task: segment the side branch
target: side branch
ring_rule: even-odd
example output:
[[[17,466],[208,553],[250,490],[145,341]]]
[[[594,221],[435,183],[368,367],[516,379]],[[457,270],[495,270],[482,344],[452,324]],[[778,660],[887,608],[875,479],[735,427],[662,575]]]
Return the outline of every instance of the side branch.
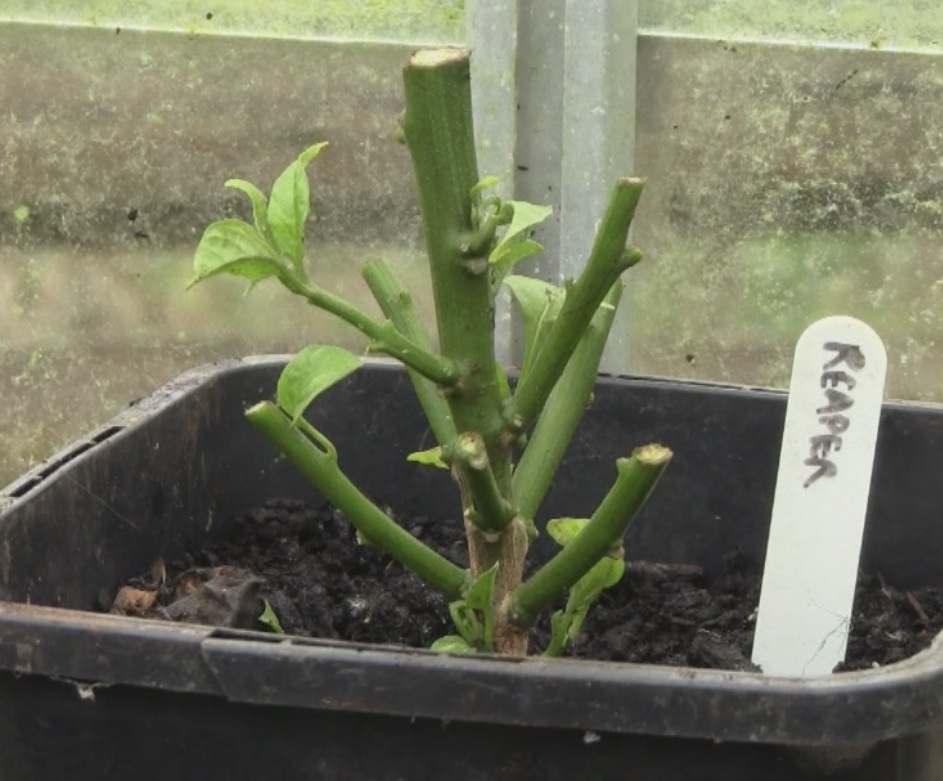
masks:
[[[302,418],[296,427],[279,408],[270,402],[261,402],[245,412],[249,421],[267,437],[332,504],[344,514],[367,541],[388,554],[451,599],[459,599],[470,582],[468,572],[455,565],[417,539],[397,524],[361,493],[339,468],[333,446]]]
[[[395,276],[388,263],[378,258],[367,263],[361,272],[384,315],[390,319],[397,330],[424,351],[432,353],[433,349],[425,329],[408,292]],[[435,384],[413,369],[408,370],[415,392],[439,444],[444,447],[455,439],[456,432],[448,405]]]
[[[624,178],[618,181],[612,193],[587,264],[577,280],[568,290],[561,310],[537,356],[532,370],[525,377],[506,406],[505,419],[517,430],[523,430],[540,411],[603,299],[624,271],[636,264],[641,258],[641,253],[634,248],[626,249],[627,236],[644,184],[642,179]]]
[[[466,507],[465,511],[467,519],[484,532],[502,532],[515,516],[514,509],[501,494],[490,465],[482,437],[476,432],[464,432],[458,436],[451,451],[454,468],[459,469],[467,486],[472,506]]]
[[[669,462],[672,454],[668,448],[657,444],[651,444],[636,449],[629,458],[618,458],[616,481],[581,533],[513,593],[510,614],[511,623],[523,627],[531,626],[539,612],[570,588],[617,543],[623,538],[630,523],[647,498]]]
[[[373,340],[370,349],[390,355],[432,382],[445,387],[452,387],[461,379],[463,373],[458,363],[425,350],[397,330],[391,321],[381,322],[373,318],[349,302],[321,288],[305,283],[298,278],[286,276],[280,280],[288,289],[305,298],[309,303],[338,317],[359,330]]]
[[[533,518],[550,484],[592,395],[603,350],[613,323],[624,285],[619,280],[612,288],[592,320],[558,382],[550,394],[512,476],[512,493],[519,512],[526,518]]]

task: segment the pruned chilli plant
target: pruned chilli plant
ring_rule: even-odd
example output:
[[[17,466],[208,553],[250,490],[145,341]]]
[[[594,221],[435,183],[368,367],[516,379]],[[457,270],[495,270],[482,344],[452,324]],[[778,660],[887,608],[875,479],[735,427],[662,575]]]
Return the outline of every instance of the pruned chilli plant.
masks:
[[[439,639],[432,648],[454,652],[527,653],[529,631],[539,614],[558,602],[565,605],[551,616],[552,637],[543,653],[557,656],[577,633],[591,603],[623,575],[625,532],[672,457],[662,444],[645,444],[615,461],[611,487],[588,517],[549,520],[546,531],[561,548],[525,579],[524,562],[536,531],[534,519],[592,393],[601,356],[623,289],[622,275],[642,258],[639,250],[627,246],[629,228],[644,185],[638,178],[617,179],[581,274],[559,286],[514,273],[518,262],[543,250],[532,237],[534,227],[549,216],[550,208],[496,196],[497,179],[478,175],[473,130],[468,51],[448,48],[415,52],[404,69],[405,103],[400,129],[414,165],[436,314],[435,331],[422,322],[408,292],[384,260],[369,260],[361,271],[384,316],[378,319],[318,283],[317,263],[306,264],[305,231],[310,199],[307,167],[326,147],[322,142],[307,148],[278,176],[267,195],[246,180],[232,179],[226,184],[245,193],[251,202],[252,222],[229,218],[209,225],[196,251],[191,285],[224,273],[244,279],[249,289],[269,278],[359,330],[369,338],[369,351],[392,357],[404,365],[438,446],[407,455],[420,464],[449,470],[460,496],[468,549],[468,569],[455,565],[406,531],[354,485],[342,470],[343,454],[304,417],[318,395],[359,368],[361,358],[337,346],[318,344],[303,348],[283,369],[273,397],[247,409],[247,418],[352,522],[360,539],[384,551],[448,597],[455,633]],[[524,338],[524,356],[513,384],[496,360],[494,330],[496,297],[503,286],[520,311]]]

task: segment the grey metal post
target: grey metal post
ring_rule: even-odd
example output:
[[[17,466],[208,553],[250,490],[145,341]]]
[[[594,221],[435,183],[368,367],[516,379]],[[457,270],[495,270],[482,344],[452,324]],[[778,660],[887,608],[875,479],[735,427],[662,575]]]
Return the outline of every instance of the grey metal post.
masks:
[[[529,272],[555,283],[578,273],[585,260],[609,192],[616,177],[634,173],[636,51],[638,0],[471,0],[468,10],[469,39],[473,48],[473,92],[481,171],[502,176],[505,195],[554,206],[554,216],[538,230],[536,237],[545,247],[545,254],[530,265]],[[602,363],[605,371],[626,371],[628,363],[627,316],[623,305]],[[498,332],[500,357],[511,362],[520,358],[520,343],[505,304],[498,311],[499,322],[510,324]]]

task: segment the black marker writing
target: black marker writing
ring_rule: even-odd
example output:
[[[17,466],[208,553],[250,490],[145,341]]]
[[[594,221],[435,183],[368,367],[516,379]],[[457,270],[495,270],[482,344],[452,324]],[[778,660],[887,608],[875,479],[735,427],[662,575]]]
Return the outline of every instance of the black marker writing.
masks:
[[[831,456],[842,448],[842,435],[850,427],[850,419],[846,413],[854,406],[854,399],[850,392],[856,387],[856,380],[844,370],[835,368],[843,364],[854,373],[865,367],[866,360],[859,346],[827,341],[823,346],[825,350],[835,352],[835,356],[825,362],[820,380],[826,403],[815,410],[819,422],[827,432],[814,435],[809,439],[809,456],[803,463],[815,470],[802,485],[807,488],[823,477],[834,477],[839,469]]]

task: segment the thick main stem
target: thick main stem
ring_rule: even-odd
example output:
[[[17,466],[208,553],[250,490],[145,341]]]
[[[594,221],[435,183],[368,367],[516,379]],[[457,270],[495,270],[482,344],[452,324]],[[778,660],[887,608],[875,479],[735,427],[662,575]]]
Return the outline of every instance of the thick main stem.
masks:
[[[496,370],[493,333],[494,319],[489,262],[475,253],[486,251],[471,238],[480,235],[481,226],[474,223],[472,192],[479,180],[473,132],[469,51],[446,48],[415,52],[404,70],[406,108],[402,122],[403,134],[413,161],[432,280],[441,355],[466,370],[460,380],[447,391],[446,396],[458,436],[471,432],[480,437],[487,457],[487,470],[480,475],[459,474],[473,577],[477,577],[500,561],[493,594],[495,605],[503,604],[519,584],[529,539],[523,520],[507,521],[506,510],[511,498],[511,457]],[[526,653],[526,633],[504,621],[495,627],[495,650],[501,653]],[[501,518],[488,517],[500,512]]]
[[[467,50],[446,48],[417,51],[404,69],[406,110],[401,125],[413,162],[428,254],[437,319],[440,350],[445,359],[470,369],[447,396],[458,433],[473,431],[482,435],[496,480],[503,493],[509,490],[510,466],[508,447],[499,437],[504,426],[496,377],[493,337],[493,307],[486,261],[483,269],[462,251],[477,226],[472,223],[472,190],[479,180],[474,142],[470,82],[470,55]]]

